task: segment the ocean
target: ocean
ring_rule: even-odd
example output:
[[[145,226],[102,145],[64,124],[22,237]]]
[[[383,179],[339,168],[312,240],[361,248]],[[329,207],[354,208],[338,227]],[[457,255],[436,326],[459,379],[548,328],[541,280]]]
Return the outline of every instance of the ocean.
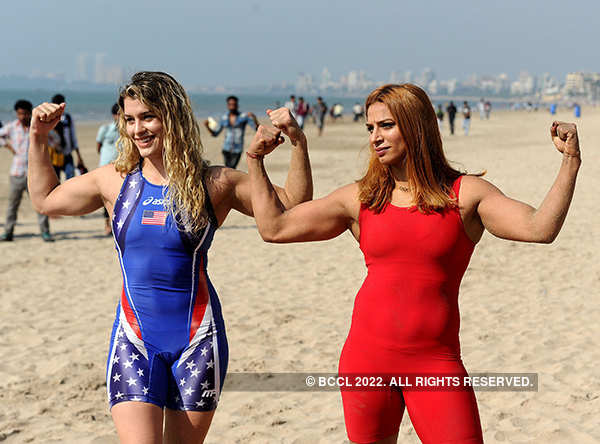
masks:
[[[113,93],[107,91],[95,92],[69,91],[61,91],[67,101],[67,110],[73,117],[75,121],[99,122],[111,120],[110,110],[118,95],[117,88]],[[49,101],[56,91],[36,90],[0,90],[0,121],[4,122],[15,119],[13,108],[15,102],[20,99],[30,100],[34,106],[45,101]],[[204,119],[210,116],[217,119],[226,111],[225,98],[231,94],[189,94],[197,118]],[[253,94],[236,94],[240,101],[240,111],[245,112],[254,112],[259,119],[265,116],[265,109],[283,105],[289,96],[285,95]],[[330,106],[337,102],[344,106],[344,113],[350,113],[353,105],[357,102],[363,103],[365,97],[352,98],[344,97],[324,97],[325,102]],[[311,105],[316,103],[316,96],[303,96]]]

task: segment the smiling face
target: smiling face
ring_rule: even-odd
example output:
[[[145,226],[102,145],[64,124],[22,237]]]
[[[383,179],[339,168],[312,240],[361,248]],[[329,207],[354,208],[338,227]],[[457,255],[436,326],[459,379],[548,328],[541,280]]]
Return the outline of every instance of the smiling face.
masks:
[[[162,160],[164,130],[162,122],[157,115],[139,100],[128,97],[124,98],[124,117],[126,124],[126,131],[135,144],[142,158]]]
[[[398,167],[402,165],[408,148],[399,128],[387,106],[383,103],[379,102],[374,102],[368,109],[366,126],[369,133],[369,141],[371,146],[381,163],[385,165],[394,166]]]

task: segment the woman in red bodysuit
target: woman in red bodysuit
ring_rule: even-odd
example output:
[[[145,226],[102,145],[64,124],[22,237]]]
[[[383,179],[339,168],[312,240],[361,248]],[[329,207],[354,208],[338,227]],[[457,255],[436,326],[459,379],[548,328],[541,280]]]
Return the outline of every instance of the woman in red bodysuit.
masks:
[[[289,210],[283,210],[264,169],[262,158],[282,142],[278,130],[260,128],[248,151],[248,168],[251,180],[253,210],[261,236],[268,242],[298,242],[330,239],[349,229],[355,237],[364,255],[368,274],[356,298],[350,331],[342,352],[339,365],[340,374],[368,374],[442,375],[465,376],[466,372],[460,359],[458,290],[475,245],[486,229],[500,238],[528,242],[549,243],[557,236],[569,208],[581,159],[575,125],[557,122],[551,125],[551,138],[563,158],[556,180],[538,209],[506,197],[500,190],[478,176],[466,175],[452,168],[446,160],[433,106],[423,90],[413,84],[383,86],[373,91],[366,100],[366,122],[371,150],[371,157],[367,173],[357,182],[340,188],[325,198],[303,203]],[[408,409],[415,430],[423,443],[483,443],[476,401],[472,389],[463,387],[457,390],[342,390],[346,427],[350,441],[360,443],[395,443],[404,410]],[[274,127],[285,127],[286,123],[271,115]]]

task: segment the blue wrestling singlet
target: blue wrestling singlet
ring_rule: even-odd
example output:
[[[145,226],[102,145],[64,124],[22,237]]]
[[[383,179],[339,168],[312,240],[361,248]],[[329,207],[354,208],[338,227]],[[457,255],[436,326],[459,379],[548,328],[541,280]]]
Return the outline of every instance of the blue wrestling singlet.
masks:
[[[163,187],[149,183],[138,168],[126,176],[114,208],[113,232],[123,276],[123,289],[112,333],[107,368],[107,388],[110,407],[121,401],[142,401],[175,410],[209,411],[216,409],[228,362],[228,348],[219,300],[207,274],[207,253],[217,227],[217,222],[206,190],[206,208],[209,215],[208,225],[199,233],[193,234],[180,229],[164,206]]]

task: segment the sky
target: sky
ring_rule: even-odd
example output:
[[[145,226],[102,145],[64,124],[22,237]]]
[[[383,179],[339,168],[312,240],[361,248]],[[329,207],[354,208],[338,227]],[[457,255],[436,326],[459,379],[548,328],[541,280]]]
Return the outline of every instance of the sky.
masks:
[[[106,63],[123,66],[131,70],[160,70],[170,72],[186,86],[250,86],[294,81],[301,71],[319,76],[325,66],[335,78],[352,70],[364,70],[372,79],[387,80],[392,71],[417,73],[430,66],[441,79],[454,78],[463,79],[472,73],[493,74],[504,72],[514,79],[522,69],[538,75],[546,71],[562,80],[568,71],[600,71],[598,44],[600,40],[600,3],[596,0],[561,2],[553,0],[481,1],[323,0],[288,1],[258,0],[212,0],[139,0],[135,1],[71,0],[51,1],[32,0],[25,2],[3,2],[0,8],[0,37],[4,54],[0,63],[0,75],[63,72],[69,77],[75,76],[77,53],[106,53]]]

